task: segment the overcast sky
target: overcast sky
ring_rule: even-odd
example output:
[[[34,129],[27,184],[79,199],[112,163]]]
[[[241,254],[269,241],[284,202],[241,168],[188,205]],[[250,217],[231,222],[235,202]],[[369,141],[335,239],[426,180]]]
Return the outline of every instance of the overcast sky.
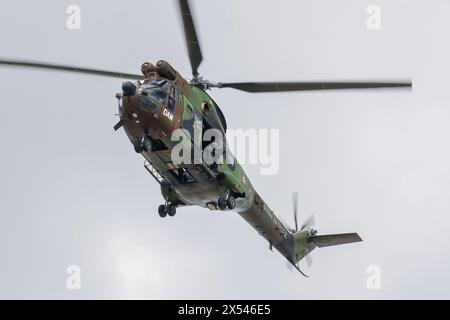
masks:
[[[450,2],[446,0],[423,1],[351,0],[334,1],[252,0],[198,0],[192,2],[204,58],[199,71],[213,81],[414,78],[414,91],[372,91],[310,92],[279,94],[249,94],[225,89],[210,92],[223,111],[231,128],[280,128],[280,172],[273,176],[261,176],[258,165],[244,166],[256,189],[275,213],[292,224],[291,192],[299,192],[300,220],[314,212],[319,233],[359,232],[363,243],[313,250],[314,261],[309,280],[287,269],[282,255],[269,251],[267,243],[238,214],[214,212],[195,207],[179,209],[175,218],[160,219],[156,208],[163,200],[157,184],[143,168],[143,158],[136,154],[123,131],[114,132],[112,126],[117,122],[115,93],[120,90],[121,80],[83,75],[0,67],[2,109],[0,175],[0,298],[228,298],[307,299],[311,298],[366,299],[397,298],[450,298],[450,151],[450,113],[448,79],[450,48],[448,44]],[[168,60],[182,75],[191,76],[175,1],[33,1],[18,0],[4,3],[0,12],[0,56],[31,59],[137,73],[143,61]],[[81,7],[81,30],[66,29],[66,7],[72,3]],[[381,7],[381,30],[366,29],[366,8],[374,3]],[[81,290],[66,289],[66,267],[75,264],[81,267]],[[381,267],[381,290],[369,290],[366,285],[368,265]]]

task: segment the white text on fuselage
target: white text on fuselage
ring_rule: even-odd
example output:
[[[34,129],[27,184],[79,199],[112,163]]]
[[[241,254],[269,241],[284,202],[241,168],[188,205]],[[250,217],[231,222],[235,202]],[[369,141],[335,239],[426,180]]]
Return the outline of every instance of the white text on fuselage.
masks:
[[[163,115],[171,121],[172,121],[174,116],[173,113],[172,113],[168,110],[165,108],[164,107],[163,114]]]

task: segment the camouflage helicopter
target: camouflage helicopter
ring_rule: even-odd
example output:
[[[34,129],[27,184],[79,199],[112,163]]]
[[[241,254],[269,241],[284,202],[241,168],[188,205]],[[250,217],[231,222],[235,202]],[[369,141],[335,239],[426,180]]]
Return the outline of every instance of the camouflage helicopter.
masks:
[[[203,58],[188,0],[178,0],[179,7],[193,78],[189,81],[179,74],[167,61],[161,60],[154,64],[146,62],[141,65],[141,74],[131,74],[39,62],[10,59],[0,59],[0,64],[10,66],[38,68],[128,79],[133,81],[123,82],[121,92],[116,94],[119,104],[119,120],[114,129],[123,128],[133,146],[135,151],[144,157],[144,167],[160,185],[164,203],[159,206],[158,212],[161,217],[174,216],[178,207],[194,205],[212,210],[235,211],[243,218],[267,240],[270,250],[274,247],[287,259],[288,263],[306,276],[299,268],[299,262],[306,257],[306,263],[311,264],[309,253],[317,247],[325,247],[362,241],[357,233],[318,235],[314,228],[314,218],[310,217],[299,227],[297,209],[297,194],[294,193],[294,228],[290,228],[278,218],[255,190],[240,164],[231,156],[231,161],[223,161],[224,157],[219,153],[219,161],[210,164],[202,161],[193,163],[181,163],[173,161],[173,150],[179,141],[172,139],[172,134],[180,128],[192,133],[195,129],[200,130],[200,137],[209,129],[215,129],[225,135],[228,127],[224,115],[219,107],[206,91],[213,88],[230,88],[253,93],[345,89],[392,88],[412,88],[412,81],[360,82],[239,82],[225,83],[208,81],[197,72]],[[192,151],[205,149],[204,141],[191,137],[185,143]]]

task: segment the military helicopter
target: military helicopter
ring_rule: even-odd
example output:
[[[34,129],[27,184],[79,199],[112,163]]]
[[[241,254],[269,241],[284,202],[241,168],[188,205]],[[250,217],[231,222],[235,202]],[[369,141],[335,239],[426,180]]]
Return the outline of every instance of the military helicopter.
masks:
[[[60,71],[73,72],[135,80],[123,82],[121,92],[116,94],[119,104],[119,120],[114,127],[115,131],[123,128],[136,152],[144,157],[144,167],[160,185],[164,203],[159,206],[158,212],[161,217],[175,216],[177,208],[185,206],[197,206],[220,211],[235,211],[265,238],[268,242],[270,250],[274,247],[287,259],[288,263],[306,276],[300,269],[299,262],[306,257],[306,263],[311,264],[309,253],[317,247],[324,247],[363,241],[357,233],[318,235],[314,227],[314,217],[310,217],[299,228],[297,208],[298,196],[294,192],[294,228],[290,228],[278,218],[255,190],[241,166],[233,156],[228,154],[232,161],[225,161],[222,152],[218,152],[218,161],[207,163],[202,160],[194,163],[180,163],[173,160],[173,151],[180,141],[172,140],[172,134],[180,128],[192,133],[195,129],[200,131],[200,139],[190,137],[183,142],[192,151],[204,151],[205,145],[201,138],[209,129],[214,129],[226,136],[227,125],[224,115],[218,105],[207,92],[210,89],[230,88],[252,93],[318,90],[384,88],[412,88],[412,81],[361,82],[212,82],[199,75],[198,69],[202,61],[202,54],[188,0],[178,0],[179,13],[181,17],[193,78],[189,81],[179,74],[167,61],[161,60],[154,64],[146,62],[141,65],[141,74],[131,74],[32,61],[9,59],[0,59],[1,65],[47,69]]]

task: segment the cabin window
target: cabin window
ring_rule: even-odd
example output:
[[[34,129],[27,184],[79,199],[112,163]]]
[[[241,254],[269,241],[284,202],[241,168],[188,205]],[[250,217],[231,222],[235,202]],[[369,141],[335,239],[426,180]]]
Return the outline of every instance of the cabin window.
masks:
[[[228,166],[231,171],[234,171],[236,168],[236,158],[233,157],[232,161],[231,163],[227,163]]]
[[[188,131],[190,135],[192,140],[197,146],[201,146],[202,136],[202,129],[203,125],[202,118],[198,112],[194,111],[192,106],[189,104],[184,108],[183,119],[183,125],[182,123],[183,128],[187,130]],[[195,134],[196,129],[197,130],[197,134]],[[194,140],[197,139],[196,141]]]
[[[194,123],[193,125],[195,130],[193,131],[196,133],[192,138],[196,146],[202,147],[203,127],[203,122],[202,118],[198,112],[194,112]]]
[[[201,105],[201,108],[203,113],[205,117],[208,117],[209,112],[210,112],[211,107],[209,103],[205,101],[203,101]]]

